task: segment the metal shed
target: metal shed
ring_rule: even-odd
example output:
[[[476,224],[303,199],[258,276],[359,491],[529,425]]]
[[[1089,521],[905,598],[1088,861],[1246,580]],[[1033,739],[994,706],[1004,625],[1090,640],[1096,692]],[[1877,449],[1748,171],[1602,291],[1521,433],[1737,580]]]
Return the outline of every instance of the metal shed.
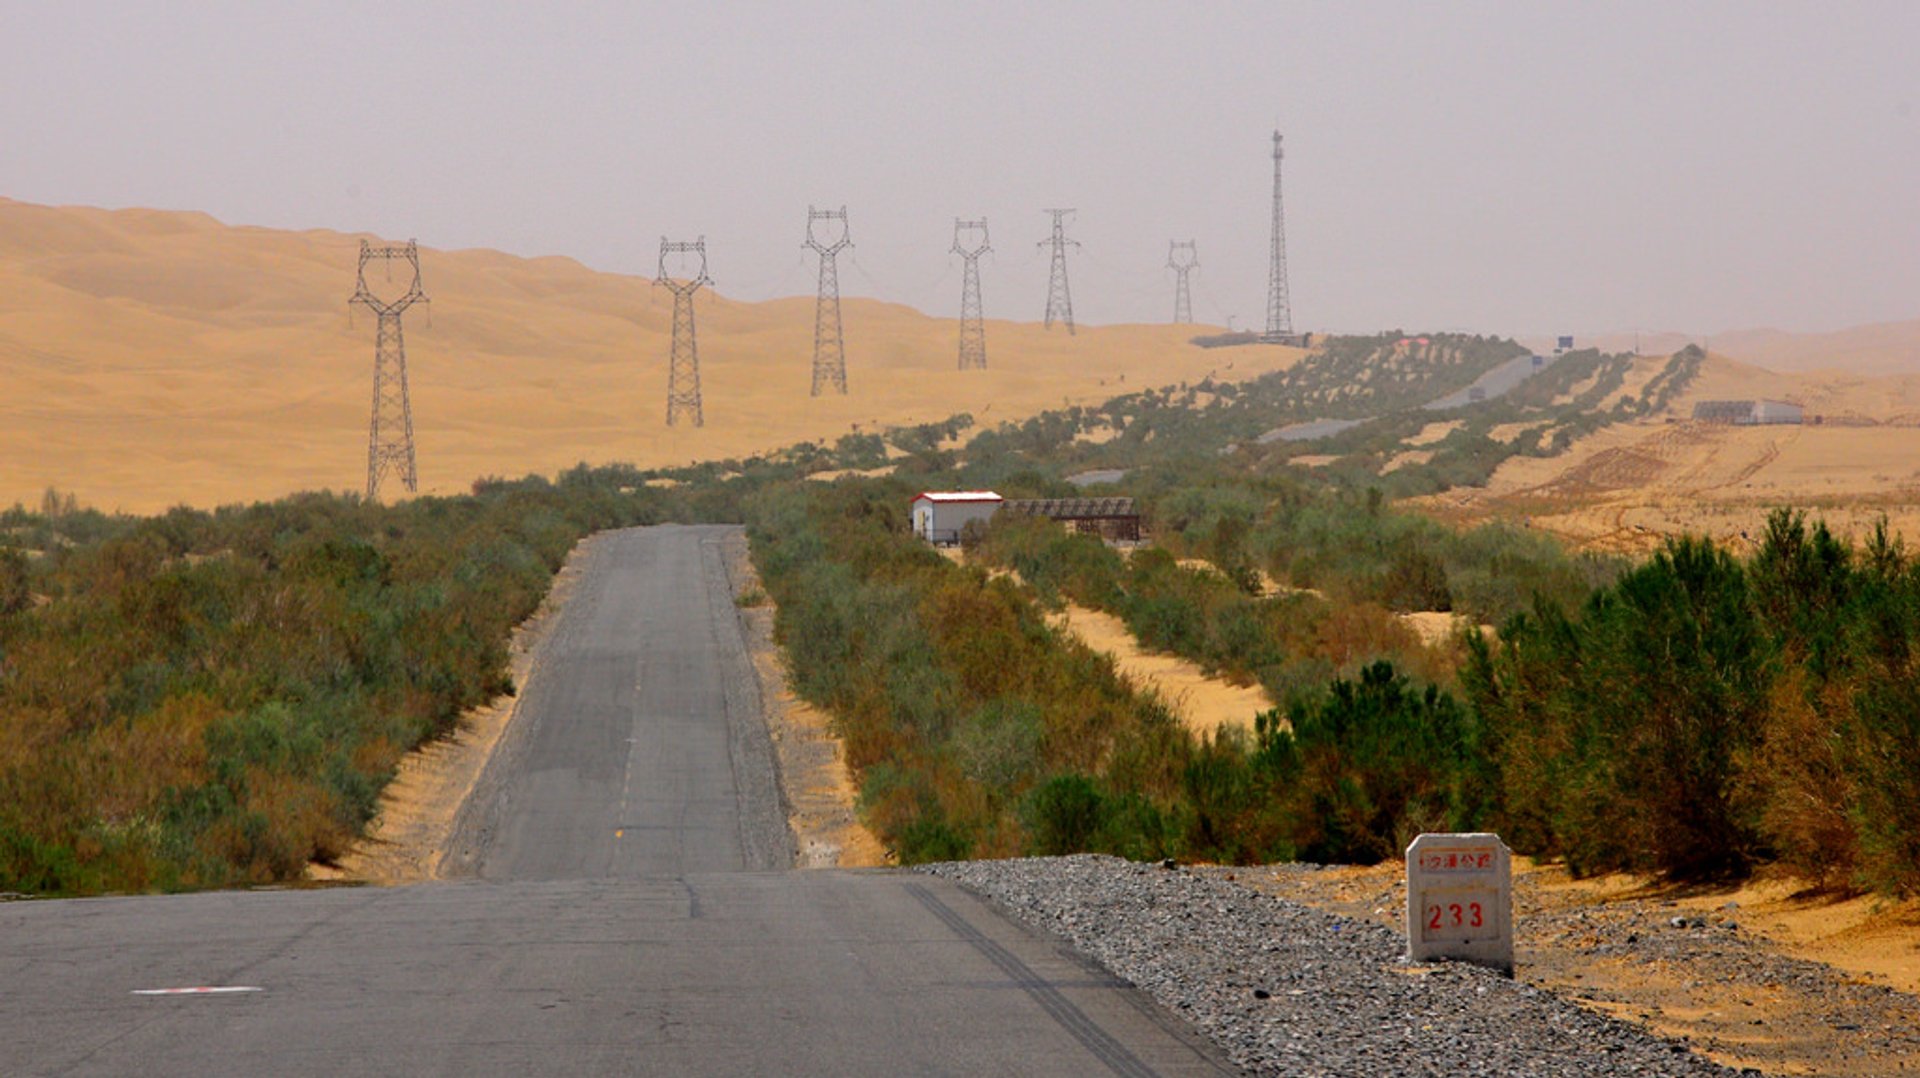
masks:
[[[961,491],[939,492],[930,491],[919,494],[912,503],[911,519],[913,534],[936,545],[953,545],[959,542],[961,530],[971,521],[988,522],[1002,506],[1005,500],[993,491]]]
[[[1099,535],[1107,539],[1137,541],[1140,537],[1140,517],[1130,496],[1129,497],[1085,498],[1018,500],[1004,502],[1005,511],[1012,514],[1044,517],[1066,523],[1076,531]]]

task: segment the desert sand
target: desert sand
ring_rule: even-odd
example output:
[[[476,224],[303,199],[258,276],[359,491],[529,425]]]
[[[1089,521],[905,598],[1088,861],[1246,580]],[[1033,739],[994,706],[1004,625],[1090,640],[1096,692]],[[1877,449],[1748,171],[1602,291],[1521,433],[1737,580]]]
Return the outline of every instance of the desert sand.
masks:
[[[1189,730],[1202,734],[1212,735],[1231,725],[1252,731],[1254,716],[1275,706],[1258,686],[1238,686],[1208,674],[1197,665],[1175,655],[1144,650],[1119,617],[1066,602],[1054,623],[1092,649],[1112,657],[1120,674],[1137,689],[1155,694]]]
[[[1684,531],[1707,535],[1736,549],[1750,545],[1763,533],[1766,516],[1781,505],[1806,509],[1844,535],[1861,538],[1882,515],[1910,542],[1920,541],[1920,375],[1882,376],[1827,372],[1788,376],[1715,354],[1704,363],[1699,376],[1663,413],[1604,428],[1551,458],[1514,458],[1497,470],[1485,489],[1452,491],[1418,501],[1441,516],[1464,520],[1492,518],[1518,519],[1586,548],[1641,554],[1656,547],[1664,536]],[[1799,403],[1818,424],[1751,427],[1694,422],[1689,418],[1698,400],[1776,398]]]
[[[1920,319],[1862,325],[1828,332],[1793,332],[1774,329],[1744,329],[1704,335],[1669,332],[1612,332],[1578,340],[1580,347],[1597,347],[1610,353],[1637,349],[1646,354],[1667,355],[1693,343],[1774,371],[1789,372],[1845,371],[1857,375],[1883,376],[1920,373]]]
[[[970,413],[985,425],[1144,388],[1214,377],[1244,379],[1289,364],[1300,352],[1270,346],[1207,351],[1188,342],[1208,327],[1152,325],[1084,327],[1074,336],[1033,323],[987,322],[988,370],[957,371],[957,321],[851,295],[843,300],[848,395],[810,398],[814,303],[811,295],[747,304],[725,297],[726,266],[712,267],[720,288],[695,299],[706,426],[664,425],[672,297],[643,277],[596,272],[566,257],[521,258],[486,250],[421,250],[422,276],[431,304],[408,311],[404,325],[421,492],[461,493],[478,477],[553,473],[581,462],[660,466],[739,456],[804,441]],[[376,322],[364,309],[348,316],[360,235],[231,227],[202,214],[39,206],[0,199],[0,377],[10,389],[0,406],[0,503],[35,503],[49,485],[101,509],[143,512],[273,498],[302,489],[363,490]],[[370,271],[369,285],[384,298],[399,295],[407,282]]]

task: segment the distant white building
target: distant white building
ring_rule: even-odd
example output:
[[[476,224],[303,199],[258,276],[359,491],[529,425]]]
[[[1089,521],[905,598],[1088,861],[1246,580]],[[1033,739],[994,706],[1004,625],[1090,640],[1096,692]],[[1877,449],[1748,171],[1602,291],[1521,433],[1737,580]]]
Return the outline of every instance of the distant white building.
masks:
[[[961,531],[969,521],[987,522],[1000,510],[1005,499],[993,491],[965,491],[933,492],[920,493],[912,503],[911,519],[913,534],[936,545],[958,544]]]
[[[1803,407],[1791,402],[1764,400],[1712,400],[1696,402],[1692,417],[1699,421],[1745,425],[1800,424],[1804,422]]]

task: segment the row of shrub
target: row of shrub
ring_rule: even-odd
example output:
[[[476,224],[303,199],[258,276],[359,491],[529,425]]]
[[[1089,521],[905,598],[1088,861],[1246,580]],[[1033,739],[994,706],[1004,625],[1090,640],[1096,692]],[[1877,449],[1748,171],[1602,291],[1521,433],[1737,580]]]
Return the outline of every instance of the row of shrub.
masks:
[[[1142,547],[1129,558],[1092,535],[1068,533],[1047,520],[1003,519],[968,548],[970,558],[1014,570],[1045,605],[1067,600],[1117,615],[1144,647],[1182,656],[1237,683],[1259,683],[1272,700],[1319,700],[1334,677],[1354,674],[1377,658],[1391,658],[1432,678],[1443,675],[1445,663],[1384,607],[1372,602],[1337,603],[1316,592],[1292,591],[1263,595],[1258,580],[1206,565],[1181,564],[1165,547]]]
[[[1757,552],[1744,562],[1702,540],[1678,540],[1570,614],[1549,603],[1504,625],[1496,644],[1475,642],[1462,681],[1484,733],[1484,783],[1499,794],[1487,817],[1523,849],[1564,856],[1577,872],[1638,868],[1680,879],[1743,874],[1758,862],[1780,860],[1814,880],[1897,893],[1920,892],[1920,668],[1920,564],[1881,527],[1862,548],[1841,541],[1800,514],[1777,511]]]
[[[1083,849],[1241,861],[1291,858],[1368,862],[1395,855],[1421,829],[1496,828],[1521,852],[1564,858],[1577,873],[1629,868],[1683,880],[1738,876],[1772,860],[1826,883],[1898,893],[1920,892],[1920,564],[1883,531],[1858,550],[1791,512],[1776,513],[1756,554],[1743,561],[1702,540],[1680,539],[1569,608],[1544,596],[1490,638],[1467,633],[1458,693],[1444,688],[1445,672],[1409,679],[1373,638],[1336,664],[1317,635],[1341,610],[1304,595],[1253,601],[1220,573],[1182,569],[1164,552],[1144,551],[1127,564],[1101,543],[1028,521],[1002,521],[976,546],[977,555],[1017,569],[1023,583],[952,564],[905,535],[905,489],[847,483],[811,498],[795,492],[754,526],[802,692],[841,718],[871,823],[907,859]],[[1197,738],[1115,685],[1108,665],[1046,628],[1040,601],[1056,594],[1121,612],[1144,643],[1200,657],[1226,672],[1257,676],[1287,702],[1243,729]],[[1320,691],[1273,678],[1272,669],[1305,669],[1322,662]]]
[[[1111,661],[1050,626],[1032,588],[1007,576],[953,563],[908,534],[905,513],[911,489],[897,483],[843,481],[828,487],[774,489],[762,494],[749,515],[755,558],[778,608],[777,625],[797,692],[833,715],[858,782],[864,819],[903,861],[1097,850],[1138,858],[1170,856],[1237,862],[1309,856],[1329,860],[1376,860],[1393,852],[1402,835],[1451,820],[1449,794],[1441,788],[1406,797],[1409,775],[1458,771],[1453,755],[1463,741],[1434,722],[1462,715],[1450,696],[1412,684],[1389,663],[1354,664],[1354,674],[1260,717],[1256,727],[1196,738],[1155,699],[1136,693],[1116,676]],[[1182,588],[1202,587],[1220,598],[1223,578],[1180,569],[1162,552],[1123,568],[1097,539],[1064,537],[1035,563],[1027,555],[1047,543],[1047,525],[1027,523],[990,538],[1012,562],[1034,566],[1038,587],[1076,593],[1108,586],[1137,589],[1147,611]],[[1222,641],[1219,655],[1234,656],[1297,636],[1284,604],[1252,612],[1235,641]],[[1334,623],[1342,613],[1322,604],[1321,621]],[[1378,768],[1379,775],[1356,780],[1359,765]]]

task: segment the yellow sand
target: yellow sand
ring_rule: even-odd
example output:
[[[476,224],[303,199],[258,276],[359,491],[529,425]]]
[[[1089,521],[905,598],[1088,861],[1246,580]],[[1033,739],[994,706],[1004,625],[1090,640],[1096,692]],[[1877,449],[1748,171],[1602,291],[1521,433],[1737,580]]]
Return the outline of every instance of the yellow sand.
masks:
[[[852,297],[844,301],[848,395],[810,399],[814,299],[810,296],[747,304],[704,292],[696,302],[706,427],[665,427],[664,414],[672,297],[643,278],[595,272],[565,257],[523,259],[487,250],[422,251],[424,286],[433,303],[407,313],[405,331],[422,492],[460,493],[477,477],[551,473],[583,461],[664,465],[744,455],[793,443],[969,412],[987,426],[1065,404],[1098,402],[1124,392],[1186,381],[1245,379],[1292,363],[1299,351],[1268,346],[1206,351],[1191,344],[1195,326],[1083,327],[1076,336],[1026,323],[987,323],[988,370],[957,371],[957,323],[896,305]],[[0,199],[0,377],[10,390],[0,402],[0,502],[35,501],[50,484],[101,508],[139,512],[269,498],[304,489],[360,490],[364,485],[376,322],[363,310],[348,318],[359,235],[228,227],[202,214],[42,207]],[[374,276],[375,291],[397,295],[406,282]]]
[[[1412,447],[1433,445],[1445,439],[1447,435],[1464,426],[1464,421],[1453,420],[1451,421],[1429,423],[1417,434],[1405,440],[1405,444]]]
[[[1714,355],[1666,413],[1601,429],[1553,458],[1517,457],[1501,466],[1484,489],[1452,491],[1418,501],[1442,515],[1468,520],[1490,517],[1516,518],[1582,546],[1626,552],[1650,551],[1668,534],[1691,531],[1740,547],[1759,538],[1768,512],[1782,504],[1806,508],[1846,535],[1859,537],[1884,513],[1897,532],[1920,539],[1920,376],[1877,377],[1849,374],[1779,374]],[[1755,398],[1791,400],[1824,422],[1787,426],[1745,427],[1691,422],[1692,407],[1698,400]]]
[[[1111,656],[1121,674],[1138,687],[1154,691],[1192,731],[1209,734],[1229,725],[1252,729],[1254,716],[1274,706],[1258,687],[1234,685],[1207,674],[1196,665],[1177,656],[1143,650],[1121,619],[1113,615],[1068,603],[1057,622],[1091,648]]]

